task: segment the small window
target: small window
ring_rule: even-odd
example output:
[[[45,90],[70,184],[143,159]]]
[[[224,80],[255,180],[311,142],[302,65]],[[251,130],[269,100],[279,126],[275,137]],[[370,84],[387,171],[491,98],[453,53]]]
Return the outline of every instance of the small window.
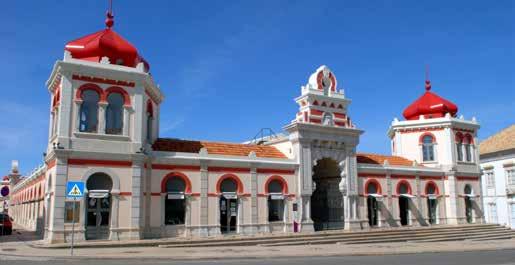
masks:
[[[73,222],[78,223],[80,218],[80,202],[76,201],[66,201],[65,204],[65,223],[71,223]],[[75,209],[74,207],[75,205]]]
[[[223,192],[236,192],[237,190],[237,184],[233,179],[227,178],[228,179],[224,179],[220,185],[220,190]]]
[[[399,190],[399,194],[409,194],[409,188],[407,184],[403,183],[401,185],[400,183]]]
[[[466,160],[467,162],[471,162],[472,160],[472,138],[470,134],[467,134],[464,139],[465,155]]]
[[[124,99],[122,94],[118,93],[110,93],[107,99],[108,103],[106,111],[106,134],[121,134],[123,127],[123,109]]]
[[[377,194],[378,192],[378,188],[376,183],[369,183],[367,186],[367,194]]]
[[[506,169],[506,176],[507,180],[510,185],[515,185],[515,169],[513,168],[508,168],[510,169]]]
[[[96,91],[92,90],[84,90],[82,93],[82,103],[80,108],[79,123],[79,131],[84,132],[97,132],[98,116],[98,104],[100,97]]]
[[[422,142],[423,161],[433,161],[435,160],[434,155],[434,140],[432,136],[431,135],[427,135],[423,137]]]
[[[457,134],[456,137],[456,142],[457,160],[459,161],[463,161],[463,136],[461,134]]]
[[[495,177],[493,171],[487,171],[486,174],[486,178],[487,186],[490,187],[494,187],[495,185]]]

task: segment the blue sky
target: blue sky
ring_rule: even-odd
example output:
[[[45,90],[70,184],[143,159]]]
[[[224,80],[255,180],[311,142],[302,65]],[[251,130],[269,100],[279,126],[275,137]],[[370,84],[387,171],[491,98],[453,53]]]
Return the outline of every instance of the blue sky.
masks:
[[[114,0],[115,30],[135,45],[150,63],[152,73],[166,95],[161,111],[161,137],[241,142],[251,138],[263,127],[271,127],[277,132],[294,118],[298,107],[293,101],[310,75],[319,65],[326,64],[333,70],[351,103],[349,113],[356,125],[365,131],[358,149],[366,152],[390,153],[386,132],[393,117],[401,117],[402,110],[424,92],[425,65],[429,63],[433,91],[457,104],[466,119],[476,116],[482,127],[479,134],[482,139],[513,123],[515,119],[515,8],[512,1],[304,1],[127,1]],[[62,58],[64,43],[103,28],[107,1],[43,1],[5,1],[0,12],[0,52],[3,95],[0,100],[0,174],[7,174],[12,159],[19,159],[24,174],[41,162],[47,141],[50,97],[45,85],[55,60]]]

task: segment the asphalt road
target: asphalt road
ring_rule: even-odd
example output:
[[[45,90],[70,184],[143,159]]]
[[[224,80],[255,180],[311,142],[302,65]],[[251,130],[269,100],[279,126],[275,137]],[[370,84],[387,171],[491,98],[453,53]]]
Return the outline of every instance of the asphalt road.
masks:
[[[205,265],[215,264],[232,265],[297,265],[301,264],[328,265],[393,265],[402,264],[431,265],[435,264],[442,265],[455,265],[459,264],[470,265],[502,265],[515,264],[515,250],[501,250],[499,251],[465,252],[455,253],[441,253],[421,254],[399,255],[375,256],[362,256],[328,257],[293,258],[271,259],[253,259],[249,260],[239,259],[188,261],[157,260],[147,259],[102,260],[94,259],[61,259],[57,260],[37,258],[28,260],[20,257],[16,258],[0,257],[0,264],[4,265],[19,265],[23,264],[36,265],[101,265],[124,265],[157,264]]]

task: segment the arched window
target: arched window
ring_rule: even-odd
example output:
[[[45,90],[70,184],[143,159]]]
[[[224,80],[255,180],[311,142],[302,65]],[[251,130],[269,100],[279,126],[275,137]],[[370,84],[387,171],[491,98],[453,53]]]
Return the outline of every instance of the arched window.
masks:
[[[333,116],[331,113],[324,113],[323,115],[323,119],[322,124],[325,125],[331,126],[334,125]]]
[[[422,139],[422,145],[423,161],[433,161],[435,160],[434,153],[434,140],[433,136],[429,135],[425,135]]]
[[[472,160],[472,154],[471,150],[472,142],[472,138],[470,134],[466,134],[464,138],[465,156],[467,162],[471,162]]]
[[[284,201],[283,188],[283,184],[280,180],[274,179],[268,183],[268,194],[269,192],[268,201],[268,222],[284,221]]]
[[[220,185],[220,190],[223,192],[236,192],[237,190],[237,184],[233,179],[227,178],[228,179],[224,179]]]
[[[378,188],[376,183],[371,182],[370,184],[369,182],[366,188],[367,195],[368,194],[377,194],[378,192]]]
[[[408,185],[409,184],[404,183],[400,183],[398,188],[398,192],[400,195],[405,194],[410,194],[410,189]]]
[[[146,126],[147,132],[146,137],[147,135],[147,141],[150,142],[152,141],[152,137],[153,129],[152,131],[153,123],[153,119],[154,121],[153,114],[153,107],[151,102],[149,100],[147,103],[147,119]]]
[[[185,215],[186,209],[184,193],[186,189],[186,185],[185,181],[181,177],[173,176],[166,181],[166,188],[167,196],[165,199],[165,225],[170,225],[185,224]]]
[[[110,93],[107,99],[108,104],[106,111],[106,134],[121,134],[123,127],[123,110],[124,98],[122,94],[118,93]]]
[[[473,195],[473,191],[471,186],[468,184],[466,186],[465,184],[464,190],[464,194],[467,195]]]
[[[82,92],[82,103],[80,109],[80,113],[79,120],[80,118],[79,131],[82,132],[97,132],[98,116],[98,104],[100,96],[97,92],[93,90],[87,89]]]
[[[463,135],[461,133],[457,133],[459,134],[456,134],[456,141],[457,159],[459,161],[463,161]]]

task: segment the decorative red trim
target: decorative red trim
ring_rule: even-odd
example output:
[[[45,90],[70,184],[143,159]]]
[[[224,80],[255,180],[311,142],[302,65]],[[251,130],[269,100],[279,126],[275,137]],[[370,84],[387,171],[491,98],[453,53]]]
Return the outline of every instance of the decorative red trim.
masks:
[[[68,165],[89,165],[104,166],[125,167],[131,167],[132,165],[132,161],[124,161],[106,160],[102,160],[82,159],[68,159]]]
[[[313,105],[316,105],[314,106],[319,105],[318,101],[316,100],[314,100]]]
[[[358,173],[358,177],[363,178],[373,177],[378,178],[386,178],[386,175],[382,174],[372,174],[362,173]]]
[[[432,186],[434,187],[435,191],[435,195],[439,195],[440,194],[439,191],[438,185],[433,181],[428,181],[425,186],[424,191],[426,195],[429,195],[428,192],[429,187]]]
[[[479,180],[479,177],[477,176],[456,176],[456,179],[459,180],[464,180],[475,181]]]
[[[310,122],[314,123],[321,124],[321,120],[320,119],[310,118]]]
[[[417,177],[410,175],[391,175],[391,178],[394,179],[414,179]]]
[[[463,139],[463,134],[461,132],[457,132],[455,135],[455,141],[458,143],[462,143],[464,138]]]
[[[191,193],[190,196],[197,197],[198,197],[202,194],[198,193]]]
[[[55,165],[56,167],[56,159],[54,159],[52,160],[47,162],[47,170],[49,170],[53,168]]]
[[[151,194],[149,195],[154,196],[161,196],[161,193],[159,192],[151,192]]]
[[[259,169],[258,167],[257,172],[257,173],[262,174],[278,174],[289,175],[293,175],[295,174],[295,170],[289,170],[275,169],[265,168]]]
[[[314,109],[310,109],[310,114],[312,115],[316,115],[321,116],[323,113],[323,111],[318,110]]]
[[[250,168],[240,168],[222,167],[208,167],[208,171],[213,172],[233,172],[246,173],[250,173]]]
[[[346,123],[345,122],[335,121],[334,120],[334,124],[338,126],[345,127],[346,127]]]
[[[95,84],[89,83],[87,83],[82,85],[76,90],[75,99],[76,100],[83,100],[82,97],[83,92],[86,90],[92,90],[96,92],[98,94],[99,98],[99,102],[105,102],[105,96],[104,92],[101,87]]]
[[[463,138],[464,141],[462,142],[465,144],[473,144],[474,142],[474,140],[470,133],[466,133]]]
[[[382,188],[380,182],[375,179],[371,178],[366,181],[364,185],[364,194],[367,195],[368,195],[367,189],[368,191],[368,186],[372,184],[375,185],[376,185],[376,189],[378,192],[378,194],[382,194]]]
[[[398,181],[397,185],[396,186],[396,191],[397,195],[401,196],[400,195],[400,188],[401,184],[406,184],[408,188],[408,194],[412,195],[412,191],[411,186],[409,182],[403,179],[403,180]]]
[[[284,178],[281,178],[283,177],[276,175],[272,175],[274,176],[269,177],[265,183],[264,189],[266,194],[269,194],[269,190],[268,186],[272,181],[276,180],[280,182],[282,186],[282,193],[284,194],[288,194],[288,185]]]
[[[161,191],[162,193],[166,192],[166,184],[168,180],[174,177],[177,177],[181,179],[185,182],[186,187],[184,192],[187,193],[191,193],[191,182],[188,177],[184,174],[180,172],[171,172],[164,177],[161,182]]]
[[[96,77],[86,76],[74,74],[72,77],[73,80],[77,80],[89,82],[105,84],[114,85],[124,86],[131,87],[135,87],[135,82],[132,82],[117,80],[108,79]]]
[[[331,86],[330,90],[334,92],[335,90],[336,92],[336,80],[332,72],[329,72],[329,78],[331,81]],[[320,71],[317,75],[317,82],[318,88],[319,90],[323,90],[322,81],[323,75],[323,71]]]
[[[260,193],[256,195],[259,197],[268,197],[268,195],[263,193]]]
[[[422,134],[421,134],[419,138],[419,144],[423,144],[423,140],[425,136],[431,136],[432,138],[432,143],[435,144],[437,143],[436,138],[434,134],[430,132],[426,132]]]
[[[118,93],[122,95],[124,99],[124,105],[127,106],[131,106],[131,100],[129,94],[123,89],[124,88],[112,86],[114,87],[109,87],[105,92],[104,91],[105,95],[106,102],[110,94],[114,93]]]
[[[217,197],[221,194],[216,193],[208,193],[208,197]]]
[[[340,113],[334,112],[333,115],[334,113],[335,118],[346,119],[347,117],[344,113]]]
[[[442,128],[412,128],[408,129],[400,129],[399,132],[402,133],[413,133],[418,132],[435,131],[439,131],[444,129]]]
[[[119,195],[122,196],[132,196],[132,192],[120,192]]]
[[[251,194],[249,193],[245,193],[243,194],[238,194],[238,196],[245,197],[251,197]]]
[[[152,164],[152,169],[159,170],[173,170],[192,171],[198,171],[200,170],[200,166],[184,165],[175,165],[157,164]]]
[[[216,192],[219,194],[221,194],[221,183],[226,179],[231,179],[235,181],[237,185],[237,193],[239,194],[243,194],[244,188],[243,189],[243,184],[239,177],[233,174],[226,174],[222,176],[221,176],[217,182],[216,187]]]
[[[428,179],[435,180],[441,180],[446,177],[438,176],[419,176],[420,179],[424,179],[424,180]]]

